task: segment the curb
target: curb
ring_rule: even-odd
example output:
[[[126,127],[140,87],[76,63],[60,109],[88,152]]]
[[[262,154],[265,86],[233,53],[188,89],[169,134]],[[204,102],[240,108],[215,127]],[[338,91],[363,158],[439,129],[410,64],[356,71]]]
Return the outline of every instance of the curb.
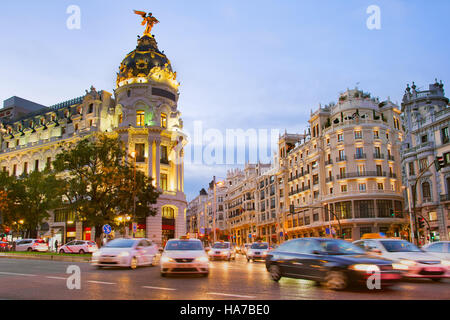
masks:
[[[71,262],[90,262],[92,258],[88,257],[83,257],[67,256],[45,255],[32,255],[10,254],[0,253],[0,258],[19,259],[40,260],[60,261]]]

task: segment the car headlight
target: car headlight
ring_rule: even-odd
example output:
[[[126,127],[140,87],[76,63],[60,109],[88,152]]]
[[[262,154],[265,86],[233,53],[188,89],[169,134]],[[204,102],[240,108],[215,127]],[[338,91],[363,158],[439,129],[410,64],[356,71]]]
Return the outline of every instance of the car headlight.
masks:
[[[450,260],[443,260],[442,259],[441,264],[445,266],[450,267]]]
[[[224,251],[220,254],[224,255],[228,255],[229,252],[225,251]]]
[[[209,261],[208,257],[204,256],[200,257],[198,257],[194,260],[197,262],[201,262],[204,263]]]
[[[349,266],[349,269],[362,272],[376,272],[380,271],[379,267],[377,265],[371,264],[357,264]]]
[[[119,256],[117,257],[127,257],[131,254],[127,251],[123,251],[117,255]]]
[[[210,251],[208,251],[208,255],[213,255],[213,253],[210,249]]]
[[[92,256],[95,257],[99,257],[101,255],[100,251],[97,251],[93,253]]]
[[[161,257],[161,262],[163,263],[174,262],[176,261],[172,258],[166,256],[162,256],[164,257]]]
[[[265,254],[266,256],[268,252],[263,252],[262,254],[265,256]]]
[[[411,260],[400,260],[399,263],[405,265],[409,267],[409,266],[413,266],[416,265],[416,262]]]

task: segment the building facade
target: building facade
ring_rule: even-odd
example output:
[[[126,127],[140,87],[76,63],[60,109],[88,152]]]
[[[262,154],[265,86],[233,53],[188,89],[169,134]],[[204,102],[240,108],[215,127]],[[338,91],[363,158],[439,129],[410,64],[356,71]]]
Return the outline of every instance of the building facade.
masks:
[[[413,212],[415,207],[416,217],[422,217],[426,220],[425,227],[420,233],[419,240],[423,243],[433,240],[448,240],[450,235],[450,165],[450,138],[449,134],[450,114],[448,106],[449,100],[445,96],[442,82],[438,83],[436,79],[436,83],[430,84],[428,90],[419,91],[414,83],[411,87],[407,86],[402,101],[403,122],[405,127],[406,135],[403,145],[402,168],[403,166],[404,184],[407,189],[408,205]],[[443,157],[446,165],[439,172],[433,162],[439,157]]]
[[[338,103],[326,106],[311,114],[308,133],[302,136],[288,135],[282,136],[279,142],[280,167],[284,169],[284,199],[285,230],[289,238],[313,236],[325,236],[330,232],[342,233],[343,239],[356,240],[366,233],[381,232],[400,237],[408,221],[403,208],[403,197],[401,179],[400,148],[403,137],[399,108],[389,100],[381,102],[360,90],[348,90],[340,95]]]
[[[272,164],[246,164],[244,168],[231,170],[227,173],[225,206],[226,212],[226,229],[231,241],[241,244],[259,239],[275,244],[292,238],[341,234],[346,240],[356,240],[366,233],[382,232],[395,237],[408,238],[408,216],[405,210],[401,174],[401,145],[404,138],[400,108],[389,100],[381,101],[358,89],[348,90],[340,95],[338,103],[318,108],[309,119],[309,130],[303,134],[284,134],[280,136],[278,153]]]
[[[128,53],[120,65],[114,94],[104,91],[98,91],[93,87],[82,96],[11,119],[3,120],[1,126],[2,134],[1,138],[0,165],[3,170],[17,176],[35,170],[41,170],[50,164],[63,145],[75,143],[85,137],[97,132],[106,133],[117,137],[124,142],[128,156],[134,154],[134,162],[137,168],[153,178],[153,185],[162,192],[156,205],[157,215],[138,222],[138,236],[145,236],[158,243],[164,243],[167,239],[182,236],[186,231],[186,210],[187,204],[184,192],[183,146],[187,143],[180,112],[177,105],[179,94],[176,76],[166,55],[160,51],[153,35],[145,32],[142,37],[138,37],[136,49]],[[46,235],[51,235],[60,242],[73,238],[89,239],[94,237],[90,227],[69,219],[67,213],[57,210],[49,221],[50,229]]]

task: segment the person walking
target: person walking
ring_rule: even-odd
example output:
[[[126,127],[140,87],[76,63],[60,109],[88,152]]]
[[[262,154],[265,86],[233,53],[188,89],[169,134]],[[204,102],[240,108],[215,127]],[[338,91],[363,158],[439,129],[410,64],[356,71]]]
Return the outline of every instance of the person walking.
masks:
[[[58,253],[58,242],[56,239],[54,245],[55,248],[55,252]]]

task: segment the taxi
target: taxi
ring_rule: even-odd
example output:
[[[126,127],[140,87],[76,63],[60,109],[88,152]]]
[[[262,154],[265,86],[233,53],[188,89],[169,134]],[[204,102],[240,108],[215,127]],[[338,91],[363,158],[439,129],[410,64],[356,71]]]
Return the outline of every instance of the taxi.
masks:
[[[210,261],[211,260],[218,259],[231,261],[231,259],[235,260],[236,256],[236,253],[232,246],[230,242],[220,241],[219,242],[215,242],[208,253]]]
[[[265,260],[268,253],[270,249],[269,248],[269,244],[266,242],[259,241],[254,243],[253,243],[247,251],[246,253],[247,261],[250,262],[250,260]]]
[[[168,240],[166,244],[160,260],[161,272],[161,276],[164,277],[168,274],[182,273],[191,274],[193,273],[205,276],[209,276],[209,260],[201,241],[197,239],[191,239],[188,237],[180,237],[180,239],[174,239]]]

